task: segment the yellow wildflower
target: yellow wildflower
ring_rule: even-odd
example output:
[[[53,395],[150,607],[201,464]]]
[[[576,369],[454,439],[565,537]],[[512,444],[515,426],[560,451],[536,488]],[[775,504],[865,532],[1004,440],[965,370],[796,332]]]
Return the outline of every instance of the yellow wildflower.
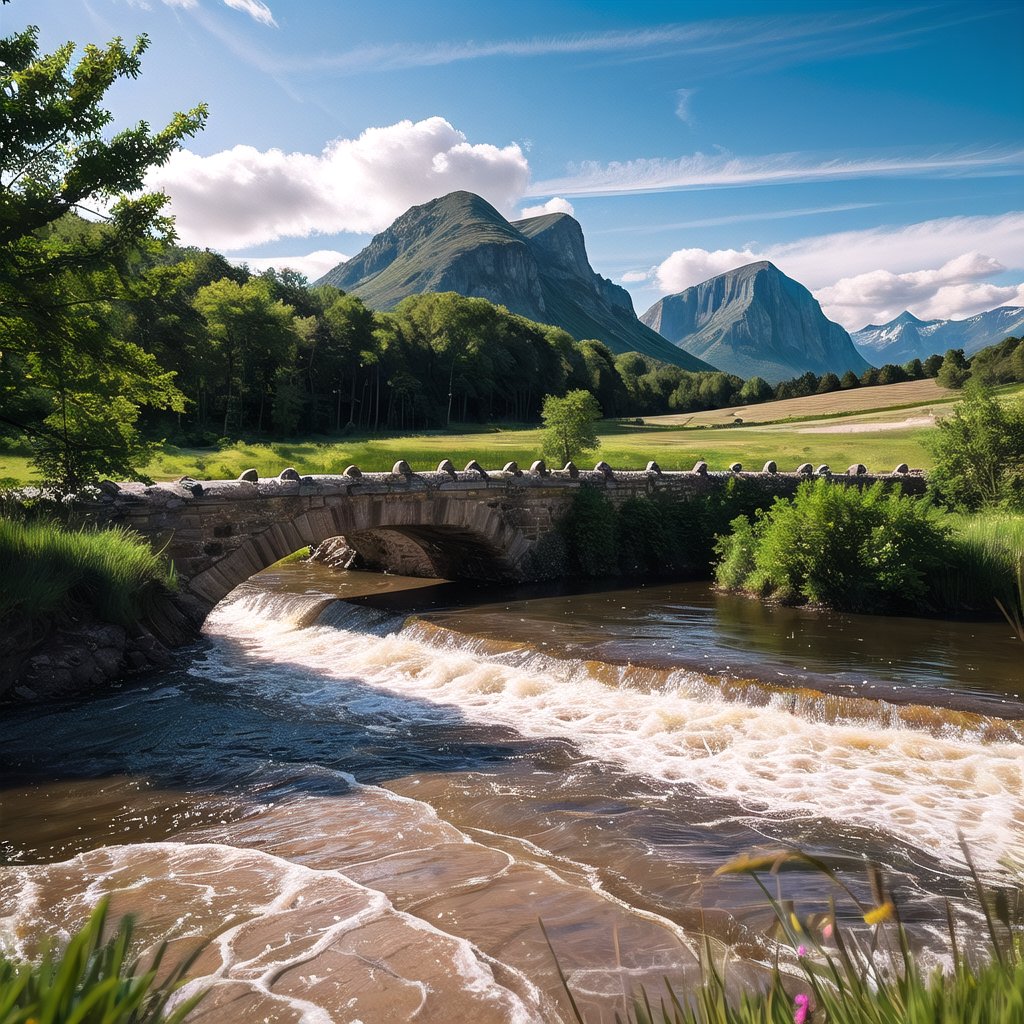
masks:
[[[887,900],[864,914],[864,922],[870,925],[875,925],[891,919],[894,915],[895,909],[891,901]]]

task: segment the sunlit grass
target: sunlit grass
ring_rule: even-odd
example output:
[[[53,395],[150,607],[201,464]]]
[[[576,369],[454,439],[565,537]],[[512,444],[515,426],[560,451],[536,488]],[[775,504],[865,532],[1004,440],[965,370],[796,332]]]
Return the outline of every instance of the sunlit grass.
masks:
[[[182,987],[189,960],[168,971],[160,969],[167,946],[159,946],[144,966],[139,959],[129,959],[132,940],[132,922],[124,918],[109,939],[103,939],[107,916],[107,900],[103,900],[62,949],[50,945],[34,961],[21,961],[0,953],[0,1024],[180,1024],[202,998],[202,993],[169,1006],[173,996]]]
[[[715,873],[743,873],[753,877],[775,915],[780,944],[763,989],[731,992],[725,963],[719,966],[709,941],[702,960],[703,982],[694,992],[677,988],[666,979],[666,995],[655,1001],[642,989],[615,1020],[624,1024],[965,1024],[1015,1024],[1024,1019],[1024,960],[1019,930],[1022,890],[985,890],[967,856],[968,865],[988,930],[986,951],[967,955],[948,903],[944,920],[934,924],[947,929],[952,970],[925,970],[913,950],[894,895],[887,888],[880,868],[868,865],[872,896],[866,903],[825,863],[795,850],[760,856],[740,856]],[[842,909],[846,919],[861,922],[857,928],[841,923],[834,899],[825,914],[803,915],[796,901],[782,899],[778,887],[778,872],[794,862],[826,875],[836,886],[837,898],[853,906]],[[558,970],[578,1024],[586,1024],[560,966]],[[763,874],[774,879],[775,895],[762,878]]]
[[[70,530],[50,521],[23,522],[0,517],[0,565],[3,569],[0,590],[0,620],[18,611],[31,619],[90,609],[103,620],[124,625],[137,621],[144,610],[147,597],[156,590],[168,591],[176,584],[170,564],[152,551],[148,543],[123,528]]]

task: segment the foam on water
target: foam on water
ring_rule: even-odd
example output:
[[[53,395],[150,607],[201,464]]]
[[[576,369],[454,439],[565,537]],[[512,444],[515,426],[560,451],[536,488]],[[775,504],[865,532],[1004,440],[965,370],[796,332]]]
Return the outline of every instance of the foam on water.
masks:
[[[242,991],[254,1011],[274,1013],[275,1005],[301,1024],[330,1024],[364,1014],[379,1020],[381,1007],[403,1005],[402,1019],[448,1021],[453,1013],[475,1020],[524,1024],[541,1020],[538,992],[524,981],[515,992],[497,981],[485,957],[469,942],[395,909],[385,896],[336,871],[308,868],[260,851],[212,843],[163,843],[105,847],[57,864],[18,868],[5,872],[0,935],[13,953],[24,956],[38,940],[40,921],[64,920],[68,929],[76,927],[102,895],[110,895],[112,916],[135,912],[143,922],[144,939],[168,938],[173,950],[207,944],[178,999],[209,988],[198,1017],[240,1020],[237,1001]]]
[[[962,716],[945,726],[924,718],[925,728],[914,727],[914,715],[883,714],[877,719],[821,715],[821,703],[778,692],[749,703],[693,672],[664,673],[657,685],[634,685],[628,673],[601,664],[551,658],[515,646],[500,650],[447,631],[440,637],[421,624],[402,628],[401,621],[375,610],[284,595],[240,592],[214,610],[205,629],[215,643],[207,658],[193,669],[207,676],[238,678],[237,645],[262,664],[258,680],[250,684],[290,700],[315,702],[321,710],[386,722],[442,722],[461,719],[510,727],[527,736],[571,739],[584,753],[668,782],[696,786],[705,793],[734,802],[740,815],[759,813],[821,818],[866,828],[910,844],[953,865],[963,864],[956,834],[962,833],[979,863],[991,870],[1024,852],[1024,746],[985,726],[981,716]]]

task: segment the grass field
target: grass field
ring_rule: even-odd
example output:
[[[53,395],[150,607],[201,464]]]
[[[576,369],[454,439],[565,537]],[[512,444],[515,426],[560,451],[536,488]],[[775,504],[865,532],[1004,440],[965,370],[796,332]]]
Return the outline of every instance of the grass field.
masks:
[[[950,409],[956,393],[945,392],[929,380],[804,398],[752,407],[742,426],[733,425],[731,417],[716,424],[731,410],[649,419],[641,426],[605,421],[599,425],[601,448],[583,466],[602,458],[617,469],[642,468],[653,458],[666,470],[690,469],[698,458],[705,460],[714,471],[737,461],[749,469],[758,469],[771,458],[785,471],[805,462],[824,463],[839,471],[858,461],[873,471],[887,472],[903,461],[913,468],[930,469],[931,459],[922,439],[932,427],[912,422]],[[415,471],[433,470],[441,459],[450,458],[459,469],[474,458],[488,468],[499,468],[511,459],[526,467],[541,454],[541,429],[536,427],[472,428],[463,434],[455,430],[397,436],[252,444],[241,442],[223,450],[167,447],[145,470],[155,480],[171,480],[185,475],[209,479],[231,479],[252,466],[263,476],[275,476],[288,465],[305,474],[341,473],[351,463],[366,471],[386,471],[399,459],[406,459]],[[33,479],[27,455],[0,453],[0,481],[29,482]],[[1006,398],[1024,397],[1024,385],[1012,385],[999,390]],[[765,418],[754,423],[754,411]]]
[[[739,405],[716,410],[648,417],[647,422],[659,425],[711,426],[733,424],[736,418],[741,418],[744,424],[763,423],[877,411],[888,412],[955,401],[958,396],[957,392],[939,386],[933,378],[883,386],[857,388],[825,394],[745,406]]]

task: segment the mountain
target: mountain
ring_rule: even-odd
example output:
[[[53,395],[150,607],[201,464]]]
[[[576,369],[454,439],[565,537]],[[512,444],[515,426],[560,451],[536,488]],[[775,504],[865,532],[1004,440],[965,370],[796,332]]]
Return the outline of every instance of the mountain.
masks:
[[[915,358],[923,359],[934,353],[944,354],[950,348],[962,348],[969,356],[1010,336],[1020,336],[1024,331],[1024,307],[1010,307],[1006,306],[987,311],[962,321],[937,319],[923,321],[905,311],[893,320],[881,326],[870,324],[852,334],[856,346],[871,361],[879,364],[890,363],[901,364]]]
[[[407,210],[354,257],[332,269],[315,283],[331,284],[361,298],[369,307],[384,311],[392,309],[405,297],[417,293],[450,291],[486,299],[535,321],[559,326],[578,339],[599,339],[615,353],[635,351],[689,370],[709,370],[714,368],[672,345],[637,319],[628,292],[591,270],[581,227],[572,217],[557,213],[510,223],[482,197],[461,190]]]
[[[725,371],[745,378],[756,375],[772,383],[799,376],[809,370],[819,374],[831,371],[841,375],[848,369],[860,374],[870,366],[857,351],[845,329],[824,317],[819,304],[805,287],[785,275],[769,262],[757,262],[728,272],[676,294],[661,298],[641,317],[641,321],[681,348]]]

